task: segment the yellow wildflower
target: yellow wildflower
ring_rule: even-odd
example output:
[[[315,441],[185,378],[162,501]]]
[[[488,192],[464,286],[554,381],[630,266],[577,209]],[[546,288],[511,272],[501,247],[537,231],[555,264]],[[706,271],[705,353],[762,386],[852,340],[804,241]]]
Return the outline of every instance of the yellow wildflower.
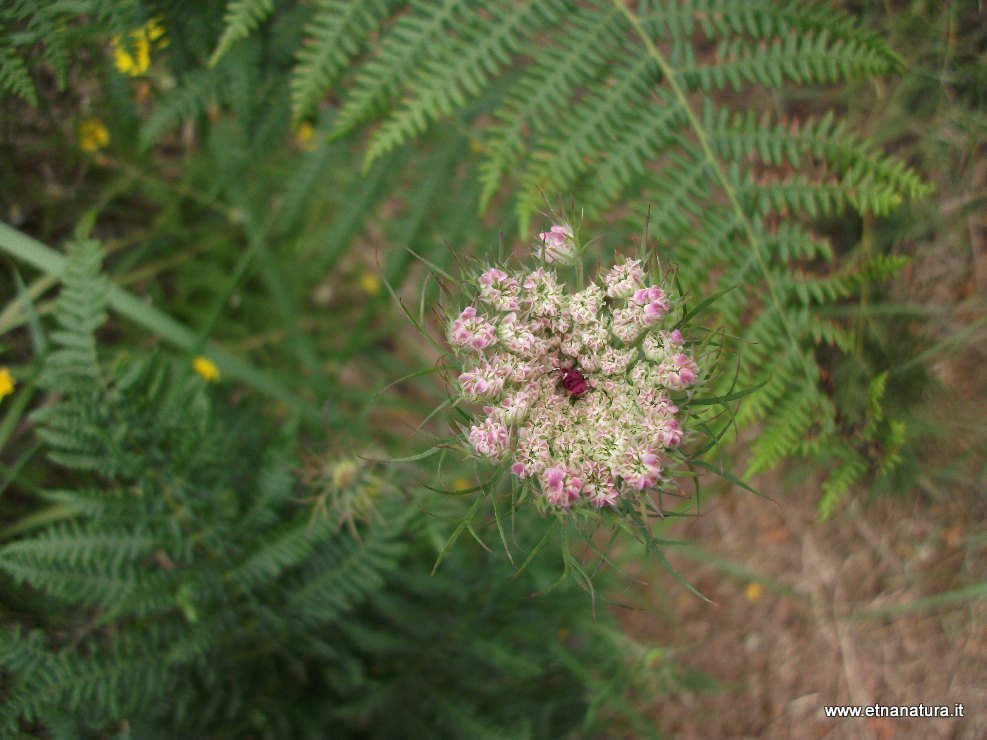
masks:
[[[193,369],[203,378],[209,382],[218,382],[220,379],[220,373],[218,368],[212,361],[205,357],[200,355],[195,358],[193,364]]]
[[[14,379],[7,367],[0,367],[0,399],[14,392],[15,385]]]
[[[369,296],[376,296],[380,291],[380,280],[376,274],[369,272],[363,272],[359,279],[359,284],[362,290]]]
[[[115,36],[112,41],[114,56],[114,63],[117,70],[123,74],[136,77],[145,73],[150,65],[150,54],[151,48],[162,48],[167,45],[167,41],[164,37],[164,29],[158,19],[152,19],[145,24],[129,33],[129,41],[125,41],[119,36]]]
[[[311,123],[306,121],[299,124],[294,133],[296,143],[302,149],[308,151],[314,151],[316,147],[315,138],[315,130]]]
[[[759,600],[763,593],[763,586],[757,582],[750,582],[745,589],[745,597],[751,604]]]
[[[78,128],[78,135],[79,145],[82,150],[88,152],[95,152],[107,146],[110,140],[110,135],[108,130],[102,122],[96,119],[89,119],[82,122]]]

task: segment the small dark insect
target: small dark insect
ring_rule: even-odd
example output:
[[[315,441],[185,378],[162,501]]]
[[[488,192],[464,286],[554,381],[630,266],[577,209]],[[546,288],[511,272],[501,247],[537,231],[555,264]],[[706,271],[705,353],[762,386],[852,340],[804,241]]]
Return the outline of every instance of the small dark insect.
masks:
[[[581,372],[575,368],[560,368],[559,370],[561,375],[560,380],[562,387],[569,393],[571,397],[576,398],[585,394],[587,390],[587,384],[585,379]]]

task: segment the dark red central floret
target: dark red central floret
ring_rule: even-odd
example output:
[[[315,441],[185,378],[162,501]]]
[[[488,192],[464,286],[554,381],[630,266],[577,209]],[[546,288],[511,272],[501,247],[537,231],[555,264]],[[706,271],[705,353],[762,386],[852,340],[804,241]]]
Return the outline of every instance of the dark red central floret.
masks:
[[[587,390],[587,383],[581,372],[575,368],[560,368],[561,380],[561,384],[566,391],[573,397],[578,397],[584,395]]]

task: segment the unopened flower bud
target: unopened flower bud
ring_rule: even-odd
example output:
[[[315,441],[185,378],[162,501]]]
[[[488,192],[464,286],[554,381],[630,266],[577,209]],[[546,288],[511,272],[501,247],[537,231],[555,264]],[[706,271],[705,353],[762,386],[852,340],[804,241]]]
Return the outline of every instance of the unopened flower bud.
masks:
[[[536,252],[539,258],[546,263],[557,263],[561,265],[573,265],[577,257],[576,246],[573,236],[573,232],[569,224],[553,225],[549,232],[543,232],[539,234],[540,245]]]

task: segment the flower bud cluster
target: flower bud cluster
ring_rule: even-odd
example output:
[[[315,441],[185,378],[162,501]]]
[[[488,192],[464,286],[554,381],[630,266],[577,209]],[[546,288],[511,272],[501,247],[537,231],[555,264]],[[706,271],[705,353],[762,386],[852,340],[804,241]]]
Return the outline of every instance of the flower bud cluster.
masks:
[[[700,373],[680,331],[660,328],[675,307],[660,285],[650,284],[639,260],[627,259],[578,292],[570,295],[549,264],[570,264],[577,249],[570,226],[561,225],[541,234],[534,256],[540,264],[531,273],[512,275],[496,267],[484,271],[477,280],[477,301],[449,323],[448,340],[461,364],[458,385],[463,398],[482,405],[483,417],[469,428],[467,438],[476,453],[493,461],[509,461],[511,473],[523,480],[532,480],[548,505],[565,510],[577,505],[614,506],[622,498],[659,486],[671,451],[684,441],[679,408],[669,395],[686,390],[696,382]]]

